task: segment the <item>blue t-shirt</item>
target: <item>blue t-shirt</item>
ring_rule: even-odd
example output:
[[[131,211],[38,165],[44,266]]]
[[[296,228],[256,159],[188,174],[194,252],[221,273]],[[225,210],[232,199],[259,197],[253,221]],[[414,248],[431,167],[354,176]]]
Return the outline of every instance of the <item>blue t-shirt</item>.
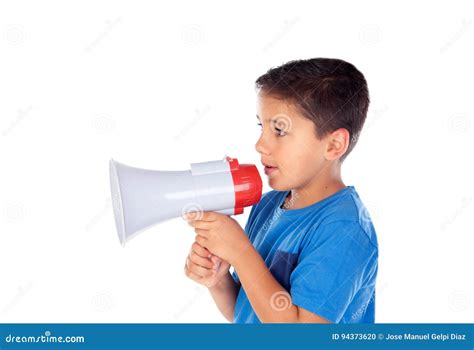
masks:
[[[252,207],[245,229],[247,235],[277,281],[290,293],[292,303],[316,314],[334,323],[375,323],[375,286],[378,267],[378,245],[375,231],[369,215],[353,186],[349,186],[318,202],[304,208],[294,209],[281,208],[290,191],[271,191],[264,194],[260,202]],[[246,295],[245,291],[241,286],[235,303],[234,323],[260,323]],[[240,284],[238,274],[234,271],[231,276]]]

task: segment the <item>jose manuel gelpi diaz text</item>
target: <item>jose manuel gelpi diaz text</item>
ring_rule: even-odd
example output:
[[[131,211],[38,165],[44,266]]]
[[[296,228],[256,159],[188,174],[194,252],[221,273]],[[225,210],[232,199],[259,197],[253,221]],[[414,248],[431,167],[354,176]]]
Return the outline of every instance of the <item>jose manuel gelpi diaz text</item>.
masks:
[[[465,334],[451,333],[431,333],[419,334],[406,333],[402,334],[387,334],[386,339],[389,340],[438,340],[442,341],[451,340],[465,340]]]

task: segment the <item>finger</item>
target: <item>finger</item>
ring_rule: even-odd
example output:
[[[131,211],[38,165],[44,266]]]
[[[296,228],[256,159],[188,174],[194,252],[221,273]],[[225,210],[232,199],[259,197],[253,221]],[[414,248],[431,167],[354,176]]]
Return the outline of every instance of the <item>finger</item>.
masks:
[[[186,259],[185,264],[185,269],[188,269],[189,267],[189,260],[190,262],[189,255]]]
[[[230,265],[229,263],[223,260],[222,260],[220,264],[219,265],[218,270],[219,272],[223,270],[228,271],[229,271]]]
[[[184,274],[189,277],[189,257],[186,257],[186,261],[184,263]]]
[[[210,259],[211,259],[211,260],[214,265],[220,263],[222,261],[218,256],[212,255]]]
[[[192,227],[200,229],[207,230],[211,229],[213,227],[212,222],[200,220],[195,220],[193,221],[188,221],[188,225],[192,226]]]
[[[203,216],[203,212],[201,211],[196,211],[194,212],[189,212],[183,215],[182,216],[183,219],[187,221],[201,220],[202,216]]]
[[[203,238],[207,238],[209,234],[209,230],[205,230],[196,228],[194,230],[196,234],[203,237]]]
[[[208,240],[204,237],[200,235],[197,235],[195,239],[196,242],[201,246],[205,248],[206,248],[207,244],[207,242]]]
[[[195,242],[194,241],[191,248],[195,253],[204,258],[208,258],[212,256],[212,255],[207,248],[202,247],[199,243]]]
[[[201,278],[200,276],[196,275],[188,270],[186,270],[185,273],[187,277],[197,282],[200,282]]]
[[[208,240],[204,237],[200,235],[196,235],[195,240],[200,246],[207,249],[207,242]]]
[[[223,260],[222,259],[220,266],[221,267],[226,267],[224,268],[229,269],[231,265],[229,265],[231,264],[227,262]]]
[[[200,220],[205,221],[212,222],[217,220],[219,214],[214,212],[202,212],[201,215]]]
[[[190,261],[188,270],[194,274],[201,277],[209,277],[214,275],[215,271],[211,269],[207,269],[195,264],[192,261],[191,263]]]
[[[208,269],[212,269],[214,267],[215,263],[209,259],[208,258],[204,258],[200,256],[196,253],[195,252],[191,252],[190,256],[189,254],[189,259],[194,263],[200,266]]]

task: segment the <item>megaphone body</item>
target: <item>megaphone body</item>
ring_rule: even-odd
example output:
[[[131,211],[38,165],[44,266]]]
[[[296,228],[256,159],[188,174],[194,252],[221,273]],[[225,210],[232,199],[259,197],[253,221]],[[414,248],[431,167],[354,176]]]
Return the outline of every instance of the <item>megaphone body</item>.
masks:
[[[111,159],[109,165],[112,202],[116,226],[120,241],[123,244],[147,227],[192,212],[213,211],[228,215],[242,214],[244,207],[250,206],[260,201],[262,189],[262,181],[255,165],[249,164],[240,165],[235,158],[226,157],[222,160],[191,164],[191,170],[181,171],[159,171],[136,168],[122,164]]]

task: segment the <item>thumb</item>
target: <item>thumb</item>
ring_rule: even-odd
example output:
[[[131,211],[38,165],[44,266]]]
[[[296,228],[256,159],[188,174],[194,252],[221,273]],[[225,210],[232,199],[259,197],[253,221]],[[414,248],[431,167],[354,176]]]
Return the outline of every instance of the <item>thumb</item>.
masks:
[[[220,263],[222,261],[218,256],[214,255],[212,255],[211,258],[210,258],[213,263],[216,264]]]
[[[224,271],[227,272],[229,270],[230,266],[230,265],[227,261],[223,260],[222,260],[220,264],[218,266],[217,271],[220,272],[222,271],[223,273]]]

